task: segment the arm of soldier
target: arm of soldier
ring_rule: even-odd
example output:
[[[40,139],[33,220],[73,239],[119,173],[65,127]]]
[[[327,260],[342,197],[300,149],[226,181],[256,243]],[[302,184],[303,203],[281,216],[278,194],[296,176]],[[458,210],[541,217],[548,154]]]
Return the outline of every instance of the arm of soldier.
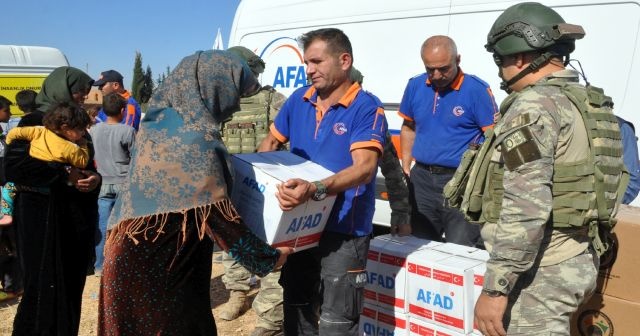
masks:
[[[520,275],[530,269],[539,252],[552,208],[552,199],[551,188],[555,148],[557,141],[558,127],[548,114],[522,111],[514,111],[513,115],[519,116],[529,113],[531,122],[520,123],[528,119],[517,117],[512,121],[505,120],[506,130],[498,141],[505,167],[503,181],[504,193],[501,212],[495,232],[490,235],[483,235],[483,239],[493,247],[485,275],[483,291],[476,304],[475,313],[476,323],[485,327],[481,330],[495,330],[504,335],[502,320],[508,300],[506,296],[512,290]]]
[[[401,127],[400,140],[401,144],[402,162],[402,168],[405,175],[410,176],[411,165],[413,160],[412,151],[413,146],[415,138],[415,123],[413,120],[405,119]]]
[[[558,126],[548,113],[530,114],[531,123],[520,127],[516,121],[511,131],[504,132],[500,145],[505,170],[503,178],[504,193],[500,216],[494,237],[490,238],[493,248],[487,271],[489,278],[486,289],[509,292],[517,280],[519,275],[529,270],[538,254],[552,208],[552,198],[551,189],[555,149],[559,130]]]
[[[353,164],[347,168],[320,181],[327,187],[327,193],[333,195],[342,192],[350,188],[370,182],[375,175],[379,154],[380,156],[382,145],[378,148],[372,147],[358,148],[351,151]],[[292,209],[299,205],[304,203],[314,195],[317,190],[316,186],[312,182],[297,178],[293,178],[277,186],[278,192],[275,196],[279,199],[281,209],[287,211]]]
[[[396,150],[391,140],[391,135],[387,131],[387,135],[384,148],[383,147],[382,157],[379,164],[381,172],[385,179],[385,185],[387,190],[389,203],[391,210],[390,230],[392,235],[396,234],[403,236],[411,234],[410,215],[411,208],[409,201],[409,193],[407,185]]]

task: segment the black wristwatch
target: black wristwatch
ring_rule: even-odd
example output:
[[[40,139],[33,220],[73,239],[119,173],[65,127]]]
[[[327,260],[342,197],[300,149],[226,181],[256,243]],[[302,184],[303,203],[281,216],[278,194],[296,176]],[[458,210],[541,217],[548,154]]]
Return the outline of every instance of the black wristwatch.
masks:
[[[320,201],[324,200],[327,196],[327,187],[320,181],[313,181],[315,182],[311,182],[316,186],[316,191],[312,197],[313,201]]]

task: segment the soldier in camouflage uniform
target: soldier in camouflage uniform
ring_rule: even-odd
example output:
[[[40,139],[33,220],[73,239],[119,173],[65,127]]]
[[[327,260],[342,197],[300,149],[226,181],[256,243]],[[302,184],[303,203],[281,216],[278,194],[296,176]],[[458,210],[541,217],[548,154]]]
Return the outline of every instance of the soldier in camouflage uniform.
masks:
[[[475,306],[475,322],[484,335],[569,335],[570,315],[595,291],[599,257],[594,251],[602,247],[598,235],[599,225],[610,221],[619,202],[623,171],[619,130],[610,108],[613,103],[596,88],[579,84],[578,72],[564,68],[577,39],[584,37],[582,27],[568,24],[552,9],[537,3],[521,3],[508,8],[495,22],[488,36],[487,50],[493,53],[503,81],[502,86],[510,94],[500,106],[501,118],[481,149],[478,159],[488,163],[480,174],[469,178],[484,180],[481,214],[474,219],[483,224],[481,234],[490,255],[484,279],[484,288]],[[583,93],[592,107],[599,108],[597,127],[579,105],[570,100],[569,89]],[[602,181],[594,172],[605,166]],[[607,191],[599,192],[601,185]]]
[[[240,111],[236,112],[223,126],[223,140],[230,154],[255,152],[257,146],[268,133],[270,124],[274,119],[286,99],[287,98],[269,86],[264,86],[254,96],[241,98],[240,105]],[[258,318],[251,336],[282,335],[283,308],[283,289],[278,283],[280,276],[280,271],[271,273],[260,279],[260,290],[253,301],[252,306]],[[230,297],[219,316],[225,320],[234,320],[250,306],[247,296],[250,286],[251,273],[232,258],[227,253],[223,253],[222,262],[225,272],[221,279],[230,293]],[[257,78],[264,70],[265,64],[263,60],[247,48],[237,46],[228,49],[247,63]]]

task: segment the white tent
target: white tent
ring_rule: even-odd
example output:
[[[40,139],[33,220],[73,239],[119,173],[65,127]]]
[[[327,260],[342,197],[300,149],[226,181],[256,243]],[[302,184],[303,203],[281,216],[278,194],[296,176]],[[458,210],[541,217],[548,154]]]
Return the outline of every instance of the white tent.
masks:
[[[215,50],[224,50],[224,43],[222,37],[220,28],[219,27],[217,33],[212,49]]]

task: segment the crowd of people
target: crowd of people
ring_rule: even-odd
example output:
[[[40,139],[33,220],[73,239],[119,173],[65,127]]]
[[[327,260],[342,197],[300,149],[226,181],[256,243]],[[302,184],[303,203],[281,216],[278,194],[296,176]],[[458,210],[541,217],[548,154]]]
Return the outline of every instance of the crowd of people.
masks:
[[[248,308],[247,292],[252,274],[262,277],[260,292],[252,304],[259,318],[251,336],[284,335],[357,335],[366,279],[366,265],[375,207],[375,175],[380,166],[391,198],[391,233],[485,248],[490,252],[484,286],[475,308],[475,325],[486,335],[529,334],[569,334],[569,316],[594,292],[600,254],[607,248],[608,223],[620,201],[631,202],[638,193],[637,142],[625,140],[633,126],[613,116],[611,100],[595,88],[579,84],[578,72],[565,68],[576,41],[584,36],[581,26],[569,25],[551,8],[535,3],[520,3],[505,10],[490,29],[486,44],[509,96],[498,107],[487,82],[461,70],[456,42],[448,36],[429,36],[419,49],[426,71],[408,80],[398,112],[402,118],[400,160],[390,140],[383,104],[375,95],[363,89],[363,75],[353,67],[353,51],[348,35],[336,28],[312,30],[299,37],[309,83],[285,98],[270,87],[261,87],[257,80],[267,64],[247,48],[237,46],[226,51],[200,51],[184,58],[155,91],[142,121],[140,106],[124,87],[122,74],[108,69],[96,81],[76,67],[59,67],[46,78],[39,93],[25,89],[15,97],[24,117],[10,119],[10,101],[0,95],[0,122],[8,122],[2,141],[2,217],[0,221],[0,274],[3,288],[0,301],[21,297],[13,324],[13,335],[78,335],[82,291],[88,272],[101,276],[97,335],[217,335],[209,297],[214,242],[224,250],[225,285],[231,292],[220,318],[232,321]],[[278,186],[277,198],[283,211],[336,194],[336,201],[317,247],[294,253],[291,247],[270,247],[248,229],[229,197],[233,177],[228,153],[287,150],[336,173],[316,182],[293,178]],[[103,91],[102,108],[91,116],[82,105],[92,85]],[[541,41],[524,32],[540,32],[552,37]],[[239,110],[256,111],[260,112],[233,116]],[[629,171],[633,181],[625,191]]]

